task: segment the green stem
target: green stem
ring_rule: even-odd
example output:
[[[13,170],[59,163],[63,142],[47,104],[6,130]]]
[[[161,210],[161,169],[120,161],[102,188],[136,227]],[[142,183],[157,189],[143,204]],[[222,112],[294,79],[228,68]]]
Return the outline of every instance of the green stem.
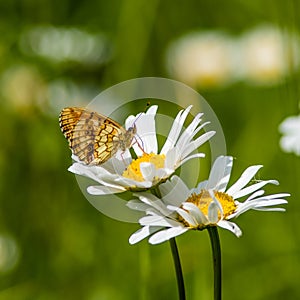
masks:
[[[221,283],[222,278],[221,269],[221,254],[220,241],[217,227],[215,226],[211,226],[213,227],[208,227],[208,230],[210,238],[212,250],[213,258],[214,279],[214,300],[221,300],[222,298],[222,281]]]
[[[178,288],[179,300],[184,300],[186,299],[185,292],[184,282],[181,264],[178,250],[175,238],[171,238],[169,241],[173,258],[174,265],[176,274],[177,284]],[[161,198],[161,194],[159,189],[156,185],[156,187],[152,188],[151,192],[159,198]]]
[[[179,297],[180,300],[184,300],[186,299],[185,295],[185,291],[184,282],[181,265],[179,254],[175,238],[172,238],[169,240],[173,258],[174,265],[175,267],[177,282]]]

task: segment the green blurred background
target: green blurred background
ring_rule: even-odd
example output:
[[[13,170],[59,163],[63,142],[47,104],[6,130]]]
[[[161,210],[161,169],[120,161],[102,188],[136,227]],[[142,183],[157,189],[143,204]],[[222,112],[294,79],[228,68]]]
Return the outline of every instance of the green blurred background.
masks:
[[[277,27],[285,38],[291,32],[297,36],[300,28],[300,1],[238,1],[158,1],[132,0],[124,1],[16,0],[8,1],[0,0],[0,107],[1,111],[0,186],[0,299],[85,299],[89,300],[128,299],[177,299],[176,281],[168,243],[151,247],[146,241],[134,246],[128,245],[128,236],[138,228],[137,224],[122,223],[104,216],[91,206],[81,193],[74,176],[66,170],[71,163],[70,152],[58,124],[58,113],[63,106],[86,105],[102,90],[127,79],[146,76],[165,77],[184,81],[184,77],[170,69],[168,61],[175,62],[169,55],[169,47],[178,39],[192,32],[224,32],[234,41],[240,40],[246,32],[263,24]],[[297,61],[297,47],[293,50],[284,72],[278,72],[271,78],[248,79],[233,72],[243,64],[243,59],[229,72],[232,79],[225,83],[217,79],[197,80],[190,84],[201,93],[213,108],[221,123],[226,137],[228,153],[235,157],[234,179],[250,164],[264,164],[258,179],[277,178],[281,186],[267,188],[268,192],[291,192],[286,213],[249,212],[236,220],[245,234],[239,239],[227,231],[220,231],[223,253],[224,299],[300,299],[299,212],[299,157],[282,152],[279,146],[278,126],[288,115],[298,115],[299,87],[299,71]],[[187,299],[212,299],[212,275],[211,252],[207,232],[192,232],[178,238],[187,292]]]

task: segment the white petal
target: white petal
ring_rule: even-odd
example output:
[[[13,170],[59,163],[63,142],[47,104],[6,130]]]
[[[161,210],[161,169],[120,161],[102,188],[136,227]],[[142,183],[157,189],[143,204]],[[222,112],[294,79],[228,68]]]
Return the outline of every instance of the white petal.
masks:
[[[251,181],[251,180],[262,166],[263,165],[254,165],[256,166],[251,166],[246,169],[242,174],[240,178],[226,191],[226,193],[232,196],[238,192]]]
[[[142,162],[144,163],[140,163],[140,169],[143,177],[146,181],[150,181],[152,182],[154,177],[156,168],[155,167],[152,163],[148,162]]]
[[[149,243],[154,244],[158,244],[184,233],[188,230],[188,229],[189,228],[177,226],[179,227],[175,227],[160,231],[151,236],[149,240]]]
[[[288,200],[282,199],[275,199],[271,200],[263,200],[253,201],[256,202],[255,206],[252,207],[256,208],[265,207],[269,206],[273,206],[285,204],[289,203],[286,201]]]
[[[139,115],[139,113],[137,116],[131,115],[126,118],[125,123],[125,127],[127,131],[130,127],[133,127],[136,119]]]
[[[79,158],[79,157],[72,153],[71,157],[73,161],[80,163],[82,163]]]
[[[287,193],[283,193],[267,195],[260,197],[255,197],[253,196],[258,196],[263,195],[264,191],[262,190],[259,191],[251,195],[244,203],[251,202],[251,203],[256,202],[254,203],[259,203],[262,201],[268,201],[270,202],[276,200],[282,200],[288,202],[284,199],[280,199],[283,197],[287,197],[291,195]]]
[[[182,159],[183,159],[192,152],[197,149],[203,144],[211,138],[215,133],[215,131],[211,131],[202,135],[195,140],[182,147],[181,158]]]
[[[233,162],[233,158],[230,156],[219,156],[215,161],[213,165],[211,170],[206,188],[207,189],[211,189],[221,191],[221,192],[225,190],[227,185],[230,178],[231,171]]]
[[[173,169],[174,170],[178,167],[177,164],[180,160],[180,152],[179,150],[176,146],[172,148],[166,153],[165,164],[165,168]]]
[[[217,198],[215,197],[214,192],[213,190],[208,190],[210,196],[213,200],[210,204],[208,210],[208,218],[210,222],[215,223],[216,223],[219,218],[219,212],[221,215],[221,220],[223,217],[223,208],[221,204]]]
[[[171,176],[174,172],[174,170],[172,169],[165,168],[161,168],[159,169],[155,169],[155,172],[154,179],[165,179]]]
[[[142,181],[142,182],[134,180],[125,177],[121,177],[121,176],[117,178],[116,177],[115,182],[125,187],[130,187],[135,188],[133,187],[142,188],[150,188],[152,185],[152,181]]]
[[[160,191],[162,196],[162,199],[166,206],[167,205],[171,205],[179,207],[188,197],[189,195],[189,190],[183,181],[177,176],[173,176],[170,181],[167,181],[159,186]]]
[[[150,235],[155,232],[161,229],[161,227],[155,227],[145,226],[134,233],[130,236],[129,241],[130,244],[134,244],[142,240]]]
[[[284,135],[280,140],[280,145],[283,151],[288,152],[293,152],[297,155],[300,155],[300,117],[299,115],[297,116],[291,116],[285,119],[280,125],[279,129]]]
[[[99,178],[97,175],[102,173],[108,173],[106,170],[100,167],[94,166],[88,166],[81,163],[73,163],[67,170],[75,174],[87,177],[94,180],[95,181],[100,183],[104,183],[103,182],[102,180],[99,180]]]
[[[133,199],[135,200],[131,200],[127,202],[126,206],[127,206],[131,209],[141,211],[146,211],[150,207],[152,206],[148,206],[150,205],[144,203],[139,200]]]
[[[300,155],[300,141],[299,134],[298,134],[294,136],[290,135],[286,136],[283,136],[280,140],[280,146],[283,151],[288,153],[293,152],[297,155]]]
[[[130,163],[131,163],[132,159],[129,149],[124,150],[119,149],[113,157],[108,160],[108,161],[101,165],[102,167],[106,168],[106,165],[110,163],[113,165],[113,169],[112,173],[122,174],[123,172]]]
[[[191,215],[192,215],[196,222],[196,223],[200,225],[203,224],[205,225],[209,223],[208,219],[207,218],[202,212],[195,204],[188,202],[184,202],[182,205],[184,209],[188,210]]]
[[[108,176],[103,177],[105,176],[101,177],[103,178],[104,185],[118,188],[119,187],[125,188],[125,189],[130,187],[131,188],[137,188],[146,189],[151,187],[152,186],[152,182],[144,181],[143,182],[137,181],[127,178],[116,175],[112,175],[111,178],[106,177]]]
[[[258,190],[265,185],[271,183],[269,184],[274,184],[278,185],[278,182],[275,180],[268,180],[266,181],[261,181],[255,184],[249,186],[243,189],[239,190],[234,193],[231,193],[227,191],[227,193],[233,197],[235,199],[237,199],[249,194],[250,194]]]
[[[146,216],[139,219],[139,223],[143,226],[156,226],[169,227],[173,227],[178,226],[181,224],[178,222],[161,216],[155,215],[157,216]]]
[[[198,224],[196,220],[194,219],[193,215],[188,212],[187,211],[183,209],[178,207],[172,206],[169,205],[168,208],[171,209],[175,210],[185,221],[194,227],[196,227]]]
[[[218,205],[214,202],[212,201],[209,206],[208,211],[208,218],[209,222],[214,224],[218,222],[219,216],[218,218],[219,209]]]
[[[158,149],[156,133],[155,122],[155,117],[158,106],[154,105],[156,106],[151,106],[143,116],[141,119],[137,120],[137,137],[138,135],[137,141],[145,152],[148,153],[152,153],[150,152],[157,154]],[[139,151],[138,155],[142,155],[142,151],[141,151],[140,147],[135,147],[135,151]],[[141,144],[140,142],[140,138],[142,142]]]
[[[284,212],[287,210],[283,208],[274,208],[264,207],[262,208],[253,208],[254,210],[259,211],[265,211],[280,212]]]
[[[174,214],[172,210],[168,216],[167,216],[156,209],[152,207],[149,207],[146,211],[146,215],[149,216],[157,216],[165,218],[175,219],[173,218]]]
[[[170,175],[175,171],[170,169],[164,168],[156,169],[155,165],[149,162],[143,162],[145,163],[140,163],[140,169],[143,177],[146,181],[151,182],[153,183],[154,181],[164,179],[170,176]]]
[[[122,177],[117,174],[105,173],[107,174],[100,174],[96,175],[98,180],[97,181],[102,184],[102,185],[107,186],[114,188],[122,188],[130,186],[134,186],[134,182],[131,184],[130,185],[127,181],[126,183],[122,182]]]
[[[241,230],[235,223],[224,220],[222,220],[218,222],[217,225],[232,232],[238,237],[240,237],[242,235],[242,231]]]
[[[236,218],[240,215],[253,208],[254,207],[254,203],[252,206],[251,202],[253,201],[248,201],[250,202],[240,203],[239,204],[235,212],[226,218],[229,219]]]
[[[182,165],[188,161],[188,160],[196,158],[201,158],[205,157],[205,154],[203,153],[198,153],[191,155],[186,157],[186,158],[182,160],[180,164],[179,163],[178,168],[181,164]]]
[[[76,174],[84,176],[94,180],[104,186],[107,186],[111,188],[121,189],[124,190],[123,187],[124,185],[121,183],[117,181],[121,179],[121,177],[117,174],[113,174],[109,172],[105,169],[99,166],[88,166],[81,164],[75,163],[68,169],[72,172]],[[127,185],[125,184],[125,186],[129,186]]]
[[[197,128],[200,123],[201,123],[201,119],[204,114],[204,113],[200,112],[202,113],[199,113],[195,116],[193,120],[190,124],[186,129],[185,131],[189,134],[193,134],[193,133]],[[200,127],[206,126],[202,124],[202,126]],[[210,122],[205,122],[208,123]]]
[[[155,117],[158,106],[154,105],[148,109],[146,113],[141,113],[134,117],[130,116],[126,122],[126,128],[133,126],[133,123],[137,127],[136,142],[132,145],[137,155],[140,156],[144,153],[143,152],[140,147],[143,147],[144,152],[149,153],[153,152],[153,153],[157,154],[157,142],[155,124]]]
[[[264,194],[264,190],[259,190],[255,192],[248,197],[244,202],[251,201],[251,200]]]
[[[209,190],[209,193],[211,197],[213,200],[213,201],[217,206],[220,212],[222,217],[223,217],[223,208],[221,204],[217,198],[215,196],[213,191],[211,190]]]
[[[87,192],[92,195],[105,195],[110,194],[121,193],[125,191],[125,189],[120,187],[121,188],[116,188],[105,186],[90,186],[87,188]]]
[[[140,192],[140,193],[135,194],[135,196],[139,197],[140,200],[145,203],[151,206],[164,215],[167,216],[171,214],[171,212],[166,206],[162,200],[158,198],[154,195],[149,193],[144,192]]]
[[[132,158],[129,150],[128,149],[124,151],[119,150],[115,155],[115,156],[110,159],[106,162],[101,165],[101,166],[109,172],[113,174],[117,174],[121,175],[129,164],[132,162]]]
[[[292,116],[288,117],[281,123],[279,127],[279,131],[284,134],[288,134],[291,135],[295,134],[299,134],[300,122],[300,115],[296,116]]]
[[[260,198],[249,201],[243,203],[239,203],[236,212],[228,217],[229,219],[235,217],[235,218],[242,214],[243,213],[251,209],[258,210],[267,210],[271,209],[266,207],[276,205],[286,204],[288,202],[284,199],[273,199],[264,200],[263,196],[262,198]],[[281,208],[278,210],[282,210]]]
[[[102,185],[118,188],[121,187],[121,188],[125,188],[131,186],[135,186],[135,182],[129,181],[125,181],[124,183],[123,177],[116,174],[111,174],[107,173],[109,174],[98,175],[98,178]]]
[[[176,144],[179,148],[184,147],[184,145],[185,145],[191,141],[191,140],[199,130],[204,127],[208,122],[206,124],[202,124],[202,127],[201,125],[198,131],[195,130],[201,121],[201,117],[203,114],[204,113],[200,113],[196,115],[193,120],[189,125],[184,131],[181,135]]]
[[[166,141],[160,153],[162,154],[166,154],[168,151],[174,147],[177,141],[184,123],[184,122],[192,107],[191,104],[190,106],[183,111],[182,109],[177,115],[172,125],[172,127],[170,131]]]
[[[200,182],[196,188],[191,189],[191,190],[190,194],[194,193],[196,194],[200,194],[201,192],[201,190],[206,189],[207,189],[208,180],[203,180],[205,181]]]
[[[261,198],[268,199],[277,199],[283,197],[287,197],[292,196],[288,193],[277,193],[279,194],[275,194],[267,195]]]

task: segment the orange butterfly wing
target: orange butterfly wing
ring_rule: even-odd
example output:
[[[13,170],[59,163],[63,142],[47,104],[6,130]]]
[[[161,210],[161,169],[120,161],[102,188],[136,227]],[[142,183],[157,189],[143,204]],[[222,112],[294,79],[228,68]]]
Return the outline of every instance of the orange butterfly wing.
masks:
[[[119,123],[101,114],[81,108],[73,107],[63,108],[60,114],[59,119],[61,129],[66,138],[73,153],[75,155],[82,161],[87,164],[94,164],[98,165],[103,163],[111,157],[120,149],[124,151],[131,146],[134,136],[136,132],[135,127],[131,128],[126,131]]]

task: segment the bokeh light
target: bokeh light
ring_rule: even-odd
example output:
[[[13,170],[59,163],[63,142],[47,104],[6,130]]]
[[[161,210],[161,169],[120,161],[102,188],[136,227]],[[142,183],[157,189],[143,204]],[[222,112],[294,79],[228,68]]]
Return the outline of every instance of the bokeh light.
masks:
[[[239,81],[243,81],[249,84],[264,85],[266,86],[280,84],[291,70],[295,70],[299,68],[300,46],[300,41],[299,37],[295,32],[289,31],[284,32],[275,26],[269,25],[259,25],[255,27],[247,30],[239,35],[231,36],[219,30],[212,31],[201,31],[187,34],[172,43],[167,52],[166,59],[166,63],[169,74],[175,78],[184,82],[196,88],[213,89]]]
[[[276,84],[281,82],[289,72],[290,68],[298,68],[298,62],[300,54],[300,50],[299,37],[289,32],[285,33],[275,26],[260,25],[244,33],[239,42],[241,57],[239,64],[240,72],[242,77],[250,82],[263,85]]]
[[[17,264],[19,259],[20,253],[20,252],[15,240],[11,237],[3,235],[0,235],[0,273],[4,273],[12,270]]]
[[[172,44],[167,54],[167,61],[169,72],[177,79],[186,83],[191,86],[201,88],[214,88],[230,82],[233,75],[233,60],[232,50],[233,44],[230,37],[219,32],[203,32],[201,33],[195,33],[187,35]]]
[[[20,38],[20,48],[25,54],[32,55],[37,55],[50,60],[55,63],[71,61],[89,65],[98,65],[107,61],[111,55],[108,42],[104,35],[99,33],[95,34],[92,34],[77,28],[63,28],[51,26],[41,26],[39,27],[35,27],[23,33]]]

